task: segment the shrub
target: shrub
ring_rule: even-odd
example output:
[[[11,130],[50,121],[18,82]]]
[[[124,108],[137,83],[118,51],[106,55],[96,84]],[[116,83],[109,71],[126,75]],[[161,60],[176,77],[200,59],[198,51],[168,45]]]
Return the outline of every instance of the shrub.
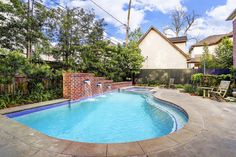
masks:
[[[199,88],[196,88],[196,90],[195,94],[199,96],[203,96],[203,89]]]
[[[201,84],[203,79],[203,75],[204,76],[202,73],[198,73],[193,75],[192,76],[192,80],[194,84]]]
[[[180,84],[176,84],[175,87],[178,88],[184,88],[184,85]]]
[[[158,86],[159,84],[160,83],[156,80],[152,80],[148,82],[148,86]]]
[[[0,109],[8,107],[37,102],[44,101],[52,99],[59,98],[62,96],[62,88],[59,86],[62,79],[62,70],[54,70],[47,64],[43,63],[35,63],[29,60],[23,56],[20,52],[16,51],[9,51],[4,49],[0,49],[0,56],[1,54],[0,61],[1,62],[0,69],[0,84],[4,84],[4,91],[0,93]],[[24,77],[23,81],[15,81],[16,76]],[[11,90],[8,90],[8,87],[11,86],[15,84]]]
[[[184,85],[183,90],[184,88],[184,92],[189,93],[195,93],[196,91],[196,87],[193,86],[189,84],[185,84],[187,85]]]
[[[6,108],[7,106],[6,102],[4,101],[5,100],[0,97],[0,109]]]
[[[204,75],[201,73],[196,74],[192,75],[192,81],[195,86],[218,86],[221,80],[230,80],[228,81],[232,80],[233,76],[232,78],[232,74],[228,74],[216,75]]]

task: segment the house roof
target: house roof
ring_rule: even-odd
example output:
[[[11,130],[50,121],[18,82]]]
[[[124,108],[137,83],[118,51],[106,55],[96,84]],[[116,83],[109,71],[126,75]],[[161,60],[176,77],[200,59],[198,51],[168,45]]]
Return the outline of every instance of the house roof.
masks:
[[[185,43],[187,40],[187,36],[181,36],[183,37],[179,37],[167,38],[173,43]]]
[[[233,37],[233,32],[232,32],[225,34],[215,35],[209,36],[206,38],[191,46],[190,51],[195,47],[197,47],[204,46],[205,44],[209,46],[211,45],[215,45],[219,43],[224,37]]]
[[[155,27],[151,26],[148,30],[140,39],[138,43],[139,44],[143,41],[148,34],[153,30],[154,31],[158,34],[172,46],[181,54],[187,59],[189,59],[189,56],[186,54],[178,47],[169,39],[164,35],[157,29]]]
[[[200,63],[200,59],[196,58],[192,58],[188,60],[187,59],[187,63]]]
[[[236,9],[235,9],[226,20],[228,21],[233,20],[236,16]]]
[[[191,58],[187,60],[187,63],[200,63],[201,59],[201,55],[195,55],[195,58]]]

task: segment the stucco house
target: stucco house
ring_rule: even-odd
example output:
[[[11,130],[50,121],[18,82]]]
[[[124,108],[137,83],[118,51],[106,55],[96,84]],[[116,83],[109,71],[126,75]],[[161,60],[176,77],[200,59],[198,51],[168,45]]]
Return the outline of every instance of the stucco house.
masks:
[[[228,21],[231,20],[233,21],[233,39],[234,43],[233,54],[233,62],[235,69],[236,67],[236,8],[230,15],[227,19]]]
[[[198,42],[190,47],[189,53],[191,57],[188,61],[189,66],[196,68],[198,68],[199,67],[200,59],[204,51],[204,46],[207,45],[209,50],[209,52],[211,55],[215,55],[215,50],[224,37],[227,37],[233,40],[233,32],[229,32],[231,33],[216,35],[208,36],[208,37]]]
[[[160,31],[153,27],[150,27],[149,29],[142,37],[139,41],[139,47],[141,50],[141,54],[144,56],[145,60],[142,69],[186,69],[187,65],[188,55],[185,53],[187,37],[168,38],[160,32]]]

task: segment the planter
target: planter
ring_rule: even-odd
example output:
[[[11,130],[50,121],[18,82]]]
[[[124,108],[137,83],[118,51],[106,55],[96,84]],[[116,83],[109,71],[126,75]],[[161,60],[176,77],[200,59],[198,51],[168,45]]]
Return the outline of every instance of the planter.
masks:
[[[235,97],[236,99],[236,91],[233,91],[232,93],[233,97]]]

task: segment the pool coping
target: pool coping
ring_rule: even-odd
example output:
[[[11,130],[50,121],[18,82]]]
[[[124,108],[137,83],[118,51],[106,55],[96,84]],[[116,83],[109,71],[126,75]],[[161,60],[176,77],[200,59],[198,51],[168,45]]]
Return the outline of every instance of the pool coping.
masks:
[[[180,107],[188,113],[189,120],[187,124],[181,129],[175,132],[165,136],[157,138],[146,140],[141,141],[124,143],[108,144],[99,144],[89,143],[77,142],[50,137],[26,126],[2,115],[7,113],[20,111],[33,108],[42,106],[51,105],[57,103],[68,101],[68,99],[62,99],[40,103],[16,107],[0,110],[0,128],[6,133],[14,137],[18,140],[30,146],[39,150],[46,151],[54,153],[75,156],[133,156],[146,155],[155,152],[159,152],[167,150],[187,143],[191,141],[195,138],[204,130],[204,122],[201,115],[190,107],[184,103],[174,102],[165,97],[166,98],[162,97],[162,92],[157,89],[154,90],[159,91],[153,95],[158,99],[171,103]]]

